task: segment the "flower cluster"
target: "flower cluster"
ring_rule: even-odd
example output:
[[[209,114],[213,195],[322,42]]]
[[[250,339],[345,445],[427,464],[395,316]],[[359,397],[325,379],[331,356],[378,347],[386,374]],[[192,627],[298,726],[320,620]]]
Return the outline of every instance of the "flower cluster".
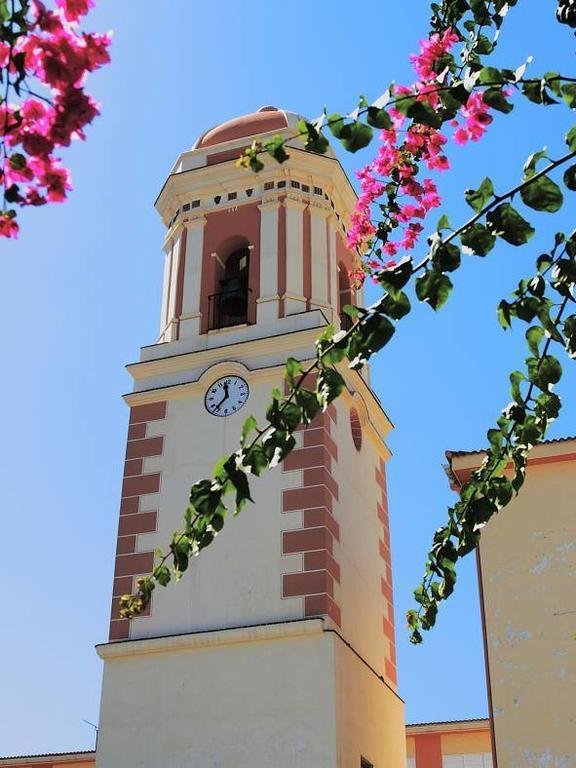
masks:
[[[99,113],[97,104],[84,90],[86,76],[109,61],[110,35],[82,32],[78,23],[94,4],[91,0],[56,0],[56,8],[50,9],[40,0],[32,0],[32,10],[26,32],[10,44],[0,40],[0,65],[10,86],[23,95],[18,103],[0,103],[1,149],[0,182],[4,195],[4,205],[0,207],[0,236],[17,237],[18,229],[15,209],[7,210],[7,204],[11,203],[19,206],[42,205],[48,202],[62,202],[71,188],[69,172],[54,153],[57,148],[68,146],[73,139],[84,139],[84,129]]]
[[[433,34],[429,39],[421,41],[419,54],[410,56],[413,68],[419,79],[412,87],[396,86],[394,92],[396,107],[392,106],[387,109],[393,126],[380,132],[381,143],[376,158],[357,173],[360,183],[360,194],[352,217],[347,239],[348,247],[357,249],[374,242],[375,234],[382,245],[377,251],[371,250],[365,258],[364,266],[367,273],[395,265],[395,261],[386,261],[386,257],[395,257],[402,251],[409,251],[414,248],[423,229],[422,222],[431,210],[440,206],[441,201],[435,181],[430,178],[416,179],[422,164],[430,171],[443,172],[451,167],[444,150],[448,138],[437,129],[410,120],[397,108],[401,99],[423,102],[434,110],[441,106],[438,88],[445,80],[447,67],[452,59],[451,51],[459,36],[449,29],[442,34]],[[492,121],[489,105],[484,102],[482,92],[472,92],[460,110],[458,119],[452,121],[455,143],[462,144],[480,139]],[[372,206],[384,196],[386,205],[382,207],[385,219],[376,227],[371,218]],[[390,238],[397,230],[401,233],[399,237]],[[354,278],[358,283],[358,274],[354,272]]]

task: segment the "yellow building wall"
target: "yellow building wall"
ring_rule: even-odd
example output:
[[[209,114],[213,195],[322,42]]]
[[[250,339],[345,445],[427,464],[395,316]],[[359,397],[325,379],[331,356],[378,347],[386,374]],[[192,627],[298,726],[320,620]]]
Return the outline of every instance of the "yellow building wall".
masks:
[[[560,440],[539,446],[532,452],[525,483],[518,497],[484,529],[480,545],[480,564],[496,750],[499,768],[573,768],[576,764],[576,552],[576,440]],[[452,464],[457,473],[470,459],[462,458]]]
[[[385,683],[333,632],[336,660],[336,708],[338,743],[337,768],[359,768],[361,756],[377,768],[406,767],[406,743],[404,733],[404,704],[391,687]]]

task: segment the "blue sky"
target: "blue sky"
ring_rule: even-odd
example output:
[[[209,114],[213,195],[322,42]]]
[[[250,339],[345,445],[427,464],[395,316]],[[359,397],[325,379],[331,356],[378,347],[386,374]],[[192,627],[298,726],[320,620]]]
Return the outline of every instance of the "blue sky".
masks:
[[[127,413],[120,396],[131,384],[123,366],[156,337],[160,303],[162,226],[152,204],[175,157],[210,125],[270,103],[315,117],[326,103],[331,111],[349,112],[360,93],[375,99],[391,80],[410,81],[408,55],[426,33],[428,3],[421,0],[399,3],[312,3],[295,0],[288,5],[246,2],[191,3],[187,0],[99,2],[89,25],[98,30],[114,29],[113,64],[92,78],[91,90],[102,104],[102,116],[88,131],[88,141],[66,153],[76,187],[67,204],[34,210],[21,216],[22,234],[17,244],[2,242],[0,309],[2,314],[4,374],[0,379],[3,425],[2,453],[4,510],[0,524],[3,555],[0,696],[0,755],[92,748],[94,734],[81,720],[97,722],[102,668],[92,646],[106,639]],[[389,442],[394,454],[389,471],[400,685],[409,722],[484,716],[487,710],[473,559],[462,570],[456,594],[442,612],[437,628],[419,649],[409,646],[401,621],[420,576],[430,537],[453,497],[442,469],[445,450],[482,447],[486,431],[508,399],[507,375],[524,357],[522,332],[504,334],[495,321],[495,306],[531,268],[535,256],[547,247],[555,231],[574,223],[574,197],[558,216],[530,213],[540,230],[530,246],[519,250],[500,244],[487,260],[469,258],[456,276],[454,297],[439,315],[419,305],[373,368],[374,386],[396,428]],[[563,133],[575,122],[565,107],[544,109],[520,103],[512,116],[499,117],[482,144],[453,151],[454,172],[441,181],[452,223],[464,221],[463,190],[490,174],[501,192],[516,183],[528,154],[547,144],[553,157],[561,154]],[[514,68],[533,54],[532,72],[571,71],[574,38],[555,23],[550,0],[525,0],[510,14],[498,60]],[[567,374],[559,390],[567,396],[563,418],[553,435],[576,433],[574,398],[576,375],[566,362]],[[369,155],[341,157],[349,174]]]

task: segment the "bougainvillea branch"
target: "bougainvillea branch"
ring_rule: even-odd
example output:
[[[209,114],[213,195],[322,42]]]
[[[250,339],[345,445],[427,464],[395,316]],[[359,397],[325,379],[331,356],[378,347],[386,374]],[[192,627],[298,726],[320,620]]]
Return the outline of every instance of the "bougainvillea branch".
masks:
[[[80,22],[94,4],[91,0],[57,0],[52,10],[39,0],[0,0],[0,78],[2,86],[0,100],[0,187],[2,198],[0,209],[0,236],[11,238],[18,236],[17,208],[64,201],[71,186],[70,175],[55,152],[70,145],[72,140],[85,138],[84,129],[99,113],[98,106],[84,89],[86,76],[109,61],[110,35],[84,32],[80,27]]]
[[[369,144],[378,128],[381,143],[375,159],[359,173],[361,192],[348,236],[349,244],[359,252],[361,266],[352,277],[361,282],[368,273],[383,293],[370,308],[344,307],[354,324],[344,333],[329,326],[317,341],[316,358],[305,365],[291,358],[285,369],[286,395],[275,390],[262,427],[251,416],[244,424],[239,449],[219,462],[212,477],[193,484],[183,530],[175,533],[167,553],[160,553],[153,574],[138,581],[135,594],[121,597],[121,615],[131,617],[144,610],[157,583],[164,586],[187,570],[189,559],[210,544],[226,522],[228,496],[235,497],[230,505],[235,515],[251,500],[249,478],[276,466],[295,446],[294,432],[337,398],[345,386],[345,367],[358,371],[390,341],[400,320],[412,310],[409,292],[436,311],[446,303],[454,286],[449,275],[461,267],[463,255],[485,257],[502,241],[517,247],[528,243],[536,229],[517,208],[518,200],[527,208],[556,214],[562,207],[565,193],[550,175],[562,168],[564,188],[576,192],[576,127],[564,137],[568,150],[555,160],[544,150],[534,152],[525,162],[522,181],[505,193],[497,193],[490,177],[464,195],[474,215],[454,230],[445,214],[427,238],[426,255],[418,261],[412,256],[428,213],[441,203],[435,179],[419,179],[422,168],[435,172],[449,169],[447,125],[456,144],[480,140],[493,120],[494,112],[511,113],[513,91],[537,105],[561,104],[576,109],[576,79],[551,72],[539,78],[525,79],[525,65],[514,70],[486,66],[483,59],[494,51],[505,16],[515,1],[448,0],[432,4],[431,33],[411,60],[419,80],[409,87],[392,86],[372,105],[363,99],[351,115],[325,114],[317,122],[300,121],[298,134],[309,151],[325,153],[329,144],[322,131],[329,130],[347,151],[354,152]],[[562,345],[570,357],[576,357],[576,314],[566,315],[576,301],[576,235],[557,234],[551,252],[538,257],[534,277],[520,282],[511,302],[502,301],[497,311],[501,326],[508,328],[514,318],[530,324],[526,337],[530,352],[525,373],[512,373],[512,401],[489,432],[486,461],[461,490],[460,501],[448,511],[448,522],[436,532],[422,583],[414,593],[419,607],[406,614],[413,643],[435,624],[439,603],[449,597],[455,586],[457,561],[475,548],[484,524],[509,502],[522,485],[529,449],[544,438],[548,426],[558,415],[562,403],[553,388],[562,375],[559,361],[549,353],[552,344]],[[256,140],[239,161],[246,169],[261,170],[264,151],[280,163],[287,159],[290,143],[278,135],[264,144]]]

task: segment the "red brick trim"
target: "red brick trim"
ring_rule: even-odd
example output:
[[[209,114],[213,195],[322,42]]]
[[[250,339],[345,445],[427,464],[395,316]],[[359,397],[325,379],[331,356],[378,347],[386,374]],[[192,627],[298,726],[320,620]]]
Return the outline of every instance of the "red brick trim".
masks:
[[[375,470],[375,480],[380,490],[381,497],[376,510],[378,518],[382,524],[382,537],[379,541],[379,552],[384,564],[384,574],[381,579],[381,589],[384,605],[384,612],[382,622],[383,633],[386,639],[387,652],[385,653],[384,664],[385,677],[395,686],[397,682],[394,619],[393,594],[391,556],[386,477],[384,460],[380,458]]]
[[[341,626],[341,614],[337,599],[336,585],[340,584],[340,568],[335,555],[335,545],[339,540],[340,532],[338,523],[334,515],[334,506],[338,499],[338,485],[331,473],[338,456],[338,448],[331,435],[332,424],[336,422],[336,409],[332,404],[326,413],[320,415],[308,426],[300,429],[302,446],[293,450],[283,464],[283,472],[301,471],[303,486],[282,491],[282,513],[301,513],[303,528],[282,531],[282,554],[302,553],[302,572],[283,574],[282,597],[303,597],[303,616],[328,615],[337,625]]]
[[[121,595],[133,592],[135,578],[149,573],[153,570],[154,556],[153,551],[139,551],[138,542],[138,535],[156,531],[158,514],[156,510],[141,510],[141,502],[147,495],[157,493],[161,484],[161,471],[146,472],[146,461],[153,457],[161,456],[163,452],[164,436],[147,436],[148,423],[165,419],[167,407],[166,400],[133,407],[130,414],[119,523],[109,640],[114,641],[128,639],[130,634],[130,621],[119,617],[119,600]]]

